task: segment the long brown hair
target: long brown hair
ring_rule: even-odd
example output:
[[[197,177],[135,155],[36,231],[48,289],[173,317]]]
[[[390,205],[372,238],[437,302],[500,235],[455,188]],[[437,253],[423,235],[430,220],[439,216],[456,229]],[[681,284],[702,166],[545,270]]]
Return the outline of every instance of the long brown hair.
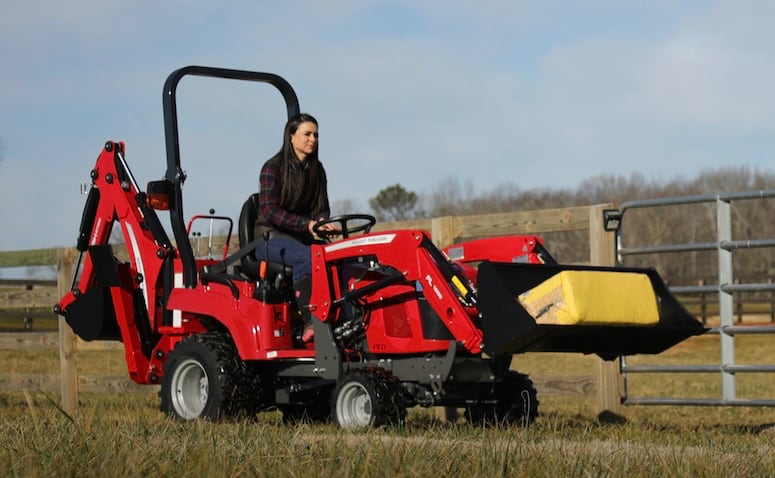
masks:
[[[317,120],[309,114],[301,113],[290,118],[285,126],[282,149],[274,156],[280,159],[280,172],[282,180],[281,199],[280,203],[282,208],[295,212],[307,212],[298,210],[307,205],[311,206],[310,215],[315,216],[325,208],[324,202],[326,183],[325,172],[318,158],[318,147],[301,162],[297,156],[291,143],[291,137],[302,123],[310,122],[318,126]]]

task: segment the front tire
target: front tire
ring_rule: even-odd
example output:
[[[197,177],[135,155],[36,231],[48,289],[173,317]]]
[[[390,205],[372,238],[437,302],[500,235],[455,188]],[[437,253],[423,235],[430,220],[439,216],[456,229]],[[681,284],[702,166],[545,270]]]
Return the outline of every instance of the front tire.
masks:
[[[257,398],[254,393],[254,383],[247,371],[245,363],[238,357],[235,349],[228,337],[221,334],[199,334],[185,338],[175,346],[164,365],[160,394],[161,401],[160,410],[169,416],[182,420],[191,420],[202,418],[211,420],[255,413],[255,405]]]
[[[332,394],[331,406],[332,420],[341,427],[347,429],[356,429],[404,423],[406,413],[405,406],[401,403],[398,383],[395,378],[377,370],[363,370],[348,373],[339,380]]]

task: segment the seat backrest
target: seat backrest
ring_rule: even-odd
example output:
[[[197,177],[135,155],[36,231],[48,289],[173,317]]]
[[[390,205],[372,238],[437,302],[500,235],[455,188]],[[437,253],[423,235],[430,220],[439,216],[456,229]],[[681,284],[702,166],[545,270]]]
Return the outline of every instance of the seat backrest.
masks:
[[[254,229],[259,210],[258,203],[259,193],[253,193],[244,203],[241,210],[238,222],[238,235],[240,248],[244,247],[254,240]],[[242,272],[252,278],[258,277],[259,263],[254,254],[248,254],[241,258]]]
[[[240,214],[238,224],[238,231],[240,247],[244,247],[253,240],[255,222],[258,216],[258,209],[259,211],[258,201],[259,193],[255,193],[250,195],[243,205]]]
[[[254,192],[245,202],[242,207],[238,223],[238,233],[240,250],[256,239],[254,235],[255,222],[258,216],[259,208],[259,194]],[[241,258],[241,273],[254,280],[259,278],[260,263],[253,252],[245,255]],[[276,280],[279,275],[281,279],[292,277],[292,269],[290,266],[280,263],[266,261],[267,276]]]

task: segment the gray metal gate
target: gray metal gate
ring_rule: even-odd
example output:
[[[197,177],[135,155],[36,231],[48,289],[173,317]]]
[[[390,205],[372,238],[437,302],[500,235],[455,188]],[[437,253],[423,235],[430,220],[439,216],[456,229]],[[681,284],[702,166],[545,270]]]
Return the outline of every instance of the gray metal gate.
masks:
[[[745,334],[775,334],[775,325],[753,326],[737,326],[733,324],[734,309],[733,294],[746,291],[775,291],[775,283],[756,283],[736,284],[733,275],[733,252],[740,249],[775,247],[775,239],[743,240],[732,240],[731,202],[762,199],[775,197],[775,189],[715,195],[703,195],[624,202],[619,209],[620,221],[616,236],[618,262],[628,255],[698,251],[717,251],[718,263],[718,283],[706,285],[671,287],[672,293],[717,293],[719,304],[719,326],[710,329],[709,334],[719,335],[720,344],[720,363],[707,365],[628,365],[625,357],[620,358],[620,367],[624,380],[624,390],[623,403],[627,405],[713,405],[736,406],[775,406],[775,399],[737,399],[735,376],[740,373],[775,373],[775,365],[738,365],[735,360],[735,336]],[[715,242],[699,243],[683,243],[641,247],[625,247],[622,243],[622,231],[625,223],[624,219],[628,210],[690,204],[715,203],[716,213],[717,238]],[[628,374],[639,373],[720,373],[721,398],[641,398],[628,396]]]

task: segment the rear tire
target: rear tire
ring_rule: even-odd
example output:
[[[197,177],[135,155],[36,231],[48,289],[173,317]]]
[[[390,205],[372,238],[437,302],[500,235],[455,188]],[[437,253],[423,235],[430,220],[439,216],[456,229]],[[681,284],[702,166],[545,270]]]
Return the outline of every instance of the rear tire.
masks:
[[[185,338],[175,346],[164,365],[160,394],[161,401],[160,410],[171,417],[182,420],[192,420],[200,418],[215,420],[222,418],[254,415],[257,407],[256,385],[244,362],[239,358],[229,337],[224,334],[210,333],[190,336]]]
[[[475,426],[506,426],[517,425],[526,427],[534,422],[538,414],[538,406],[537,393],[528,375],[509,370],[505,374],[502,380],[495,384],[494,392],[490,398],[495,399],[497,403],[484,403],[468,406],[465,411],[465,415],[468,422]]]
[[[351,372],[343,376],[338,382],[332,394],[331,405],[332,420],[341,427],[347,429],[355,429],[399,424],[404,422],[406,414],[405,407],[400,398],[398,381],[383,371],[370,369]]]

